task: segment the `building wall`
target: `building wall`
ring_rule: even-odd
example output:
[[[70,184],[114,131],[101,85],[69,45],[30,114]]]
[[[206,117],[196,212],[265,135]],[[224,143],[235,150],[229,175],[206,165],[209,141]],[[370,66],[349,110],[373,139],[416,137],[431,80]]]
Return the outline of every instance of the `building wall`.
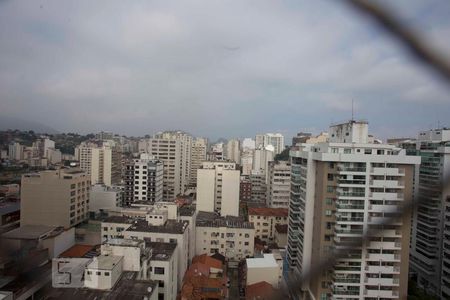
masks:
[[[102,209],[106,209],[115,208],[121,206],[122,192],[118,189],[114,189],[101,185],[95,185],[91,187],[89,202],[89,211],[98,213]]]
[[[267,196],[267,206],[275,208],[289,208],[290,190],[290,163],[283,161],[277,162],[270,162],[269,165],[268,175]]]
[[[44,171],[37,174],[22,175],[21,194],[21,225],[37,225],[60,226],[69,228],[87,219],[88,215],[88,205],[90,182],[89,178],[83,173],[75,174],[67,174],[62,171]]]
[[[197,169],[197,191],[196,210],[200,211],[215,212],[215,193],[216,195],[215,186],[215,169]]]
[[[247,272],[246,285],[249,285],[257,283],[263,281],[265,281],[272,285],[274,288],[278,288],[279,278],[279,269],[278,265],[276,265],[278,266],[270,267],[247,268]]]
[[[183,234],[176,234],[153,232],[147,232],[125,231],[124,234],[124,238],[129,239],[141,239],[139,240],[149,239],[152,241],[160,242],[173,243],[177,243],[177,248],[176,252],[178,264],[178,288],[181,288],[181,285],[184,274],[187,270],[189,258],[189,237],[187,229]]]
[[[173,255],[170,259],[162,261],[162,260],[150,260],[151,279],[158,282],[157,290],[157,294],[164,294],[164,300],[169,300],[176,299],[177,293],[178,280],[177,275],[177,256]],[[155,268],[160,268],[164,269],[164,274],[155,274]]]
[[[239,216],[239,199],[240,177],[240,172],[237,170],[224,170],[222,174],[222,190],[221,213],[222,216]]]
[[[219,253],[234,261],[243,259],[247,257],[252,257],[254,254],[254,229],[240,228],[214,227],[202,227],[196,226],[196,255],[206,254],[211,255],[215,253]]]
[[[249,215],[249,222],[253,223],[255,230],[255,237],[257,237],[263,241],[268,242],[274,242],[275,234],[275,227],[277,224],[284,225],[288,224],[288,216],[276,216],[254,215]]]

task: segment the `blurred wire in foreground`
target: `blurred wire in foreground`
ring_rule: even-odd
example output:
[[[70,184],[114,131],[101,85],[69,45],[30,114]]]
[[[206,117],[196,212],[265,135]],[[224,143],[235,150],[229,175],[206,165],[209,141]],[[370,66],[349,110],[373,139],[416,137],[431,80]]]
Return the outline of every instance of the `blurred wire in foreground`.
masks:
[[[446,82],[450,84],[450,63],[445,59],[425,44],[425,40],[421,37],[414,30],[403,25],[393,13],[375,3],[364,0],[345,0],[350,6],[367,15],[376,21],[378,25],[382,27],[405,46],[416,59],[420,61],[439,74]],[[339,249],[315,265],[307,272],[299,276],[293,275],[286,281],[287,287],[287,291],[281,291],[275,295],[274,299],[285,299],[290,296],[294,296],[301,298],[303,284],[313,278],[332,268],[338,260],[346,257],[349,248],[356,247],[360,247],[375,233],[384,231],[383,229],[376,229],[367,232],[359,238],[355,238],[354,242],[348,245],[348,249]],[[419,199],[405,199],[401,209],[402,214],[410,214],[419,203]],[[444,174],[442,185],[442,190],[450,187],[450,174]],[[397,217],[386,218],[377,225],[381,228],[394,222]]]
[[[415,58],[429,66],[449,83],[450,83],[450,63],[445,58],[441,56],[428,46],[426,45],[426,41],[416,32],[412,29],[407,27],[399,21],[399,18],[385,8],[372,2],[364,0],[345,0],[349,5],[372,18],[382,27],[398,40],[413,54]]]

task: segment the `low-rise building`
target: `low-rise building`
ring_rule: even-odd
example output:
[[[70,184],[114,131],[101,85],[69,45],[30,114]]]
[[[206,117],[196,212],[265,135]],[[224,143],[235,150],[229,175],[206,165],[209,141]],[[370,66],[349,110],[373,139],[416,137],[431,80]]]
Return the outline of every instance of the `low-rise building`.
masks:
[[[89,202],[89,212],[96,214],[107,209],[111,209],[113,208],[120,207],[122,203],[122,191],[120,187],[112,187],[104,185],[95,185],[91,187]]]
[[[255,236],[263,241],[268,242],[273,242],[275,235],[275,225],[284,225],[288,224],[288,209],[284,208],[278,208],[256,207],[250,207],[248,211],[249,222],[253,223],[255,230]]]
[[[253,258],[246,258],[246,285],[251,285],[263,281],[270,283],[274,288],[278,288],[281,282],[283,273],[282,266],[279,265],[275,259],[273,254],[264,254],[263,257]]]
[[[103,255],[97,256],[99,257],[94,257],[90,264],[88,264],[85,270],[84,276],[85,280],[85,287],[93,289],[104,290],[109,290],[113,288],[119,279],[121,274],[123,270],[123,264],[124,256]]]
[[[279,224],[275,225],[275,230],[274,241],[277,245],[277,246],[282,248],[286,247],[287,243],[287,234],[288,226],[287,224],[281,225],[282,224]]]
[[[150,270],[150,278],[158,283],[157,287],[158,291],[158,300],[171,300],[176,298],[178,285],[178,257],[176,253],[177,244],[160,242],[146,242],[147,247],[151,249]]]
[[[220,253],[226,257],[229,261],[239,261],[247,257],[253,256],[254,250],[254,242],[255,232],[252,224],[238,217],[233,217],[229,216],[225,217],[221,217],[214,213],[204,212],[199,212],[197,216],[196,225],[196,255]]]

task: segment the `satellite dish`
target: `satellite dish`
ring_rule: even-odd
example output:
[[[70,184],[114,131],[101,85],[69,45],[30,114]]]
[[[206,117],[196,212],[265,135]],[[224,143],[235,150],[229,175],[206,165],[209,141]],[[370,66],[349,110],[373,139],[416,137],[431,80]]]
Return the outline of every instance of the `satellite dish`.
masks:
[[[152,287],[148,287],[147,290],[150,294],[153,290],[153,288]]]

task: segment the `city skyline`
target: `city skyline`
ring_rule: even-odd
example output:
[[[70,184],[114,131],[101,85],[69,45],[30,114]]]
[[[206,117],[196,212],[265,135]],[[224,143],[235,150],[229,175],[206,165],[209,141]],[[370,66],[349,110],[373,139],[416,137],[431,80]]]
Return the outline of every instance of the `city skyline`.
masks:
[[[106,6],[85,2],[56,2],[30,3],[19,1],[9,1],[0,3],[0,50],[3,55],[0,59],[0,119],[8,117],[41,123],[62,132],[74,131],[82,133],[105,130],[128,135],[141,135],[166,129],[182,128],[195,135],[216,138],[227,136],[251,136],[259,132],[280,132],[289,138],[299,131],[323,132],[330,123],[350,119],[352,98],[355,103],[355,117],[371,120],[373,134],[384,139],[391,136],[410,136],[424,128],[436,127],[439,121],[443,124],[450,113],[448,90],[437,80],[432,72],[415,62],[404,49],[387,37],[369,21],[355,14],[345,6],[330,2],[307,3],[290,1],[279,3],[266,1],[255,3],[187,2],[174,4],[165,2],[110,3]],[[449,9],[445,2],[397,1],[391,4],[403,19],[424,34],[433,46],[443,52],[449,48],[445,38],[450,29],[450,22],[446,17]]]

